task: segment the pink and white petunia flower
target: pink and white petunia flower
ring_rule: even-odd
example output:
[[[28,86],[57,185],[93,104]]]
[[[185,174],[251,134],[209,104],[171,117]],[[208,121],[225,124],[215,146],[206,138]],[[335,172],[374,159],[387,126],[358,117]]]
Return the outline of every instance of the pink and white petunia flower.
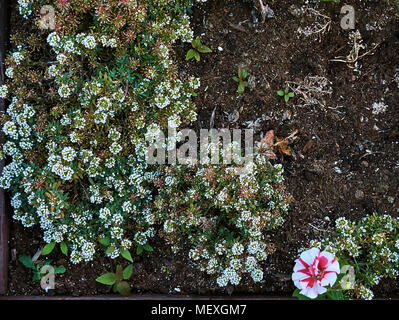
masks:
[[[292,275],[292,279],[296,287],[301,290],[300,294],[304,295],[312,299],[316,298],[317,296],[326,292],[327,290],[325,287],[329,285],[333,286],[337,279],[337,276],[340,272],[339,264],[334,255],[326,251],[321,251],[317,248],[313,248],[304,252],[300,256],[300,258],[295,261],[294,271]]]

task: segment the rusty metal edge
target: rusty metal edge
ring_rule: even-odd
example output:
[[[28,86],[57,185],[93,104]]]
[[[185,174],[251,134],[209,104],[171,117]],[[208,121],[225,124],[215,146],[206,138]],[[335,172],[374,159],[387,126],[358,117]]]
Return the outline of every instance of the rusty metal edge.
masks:
[[[9,250],[8,246],[9,234],[9,226],[7,214],[5,194],[4,190],[0,188],[0,294],[6,294],[8,285],[8,272],[9,256],[8,258]],[[5,79],[4,70],[5,49],[8,38],[7,18],[8,18],[7,11],[7,0],[0,0],[0,85],[4,84]],[[2,114],[5,110],[5,99],[0,99],[0,111]],[[2,172],[5,162],[4,160],[0,160],[0,172]],[[3,142],[3,137],[1,134],[0,141],[2,145]]]

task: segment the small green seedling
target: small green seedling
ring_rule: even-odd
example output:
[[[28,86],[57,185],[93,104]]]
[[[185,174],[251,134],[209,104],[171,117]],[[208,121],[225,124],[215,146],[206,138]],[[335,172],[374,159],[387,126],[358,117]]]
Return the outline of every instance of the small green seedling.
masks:
[[[136,252],[137,255],[139,255],[144,251],[152,252],[153,250],[153,249],[149,244],[146,244],[142,245],[138,245]]]
[[[43,255],[42,256],[50,254],[54,249],[56,245],[56,242],[52,242],[47,244],[43,247],[41,255]],[[63,254],[67,256],[68,254],[68,247],[67,245],[64,241],[59,244],[60,245],[60,249]]]
[[[123,270],[121,265],[118,265],[115,273],[107,273],[102,275],[95,280],[101,284],[108,285],[112,285],[114,293],[118,293],[124,296],[129,296],[131,292],[131,289],[129,284],[126,280],[130,279],[132,275],[133,270],[133,266],[134,265],[130,264]]]
[[[288,103],[289,100],[295,96],[294,92],[289,92],[289,88],[286,88],[284,91],[282,90],[277,91],[277,94],[280,96],[284,97],[285,102]]]
[[[208,47],[204,45],[201,44],[200,39],[198,36],[191,42],[192,47],[193,48],[189,50],[186,55],[186,60],[189,60],[194,58],[198,61],[200,61],[200,54],[203,53],[209,53],[213,51]]]
[[[239,67],[238,72],[238,77],[236,76],[233,77],[233,80],[238,83],[238,87],[237,91],[239,94],[243,94],[245,89],[248,85],[248,82],[244,80],[246,79],[248,75],[246,70],[243,68]]]
[[[31,257],[27,255],[20,255],[19,257],[19,261],[27,268],[31,269],[33,273],[33,281],[40,281],[42,277],[46,275],[45,273],[41,273],[42,266],[51,265],[52,260],[51,259],[42,261],[38,261],[37,265],[33,262]],[[54,269],[54,274],[62,274],[66,272],[66,271],[65,267],[61,265],[62,266],[57,266],[53,267]]]

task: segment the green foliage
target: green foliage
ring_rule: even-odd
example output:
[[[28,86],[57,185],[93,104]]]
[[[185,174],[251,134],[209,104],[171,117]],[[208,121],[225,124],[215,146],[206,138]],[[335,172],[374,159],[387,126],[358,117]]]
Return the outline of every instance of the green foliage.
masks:
[[[128,280],[131,278],[133,270],[133,264],[129,264],[124,270],[121,265],[118,265],[115,273],[107,273],[100,276],[95,280],[100,283],[105,285],[109,285],[113,286],[113,291],[120,294],[124,296],[129,296],[131,292],[130,286],[126,280]]]
[[[42,251],[41,255],[42,254],[43,255],[47,255],[51,253],[55,247],[56,243],[54,242],[46,244],[43,248]]]
[[[101,238],[97,241],[100,241],[98,242],[105,246],[109,246],[111,242],[111,239],[109,238]]]
[[[61,242],[60,244],[60,248],[62,253],[67,256],[68,254],[68,247],[66,243],[65,242]]]
[[[122,257],[131,262],[133,262],[133,259],[130,252],[127,250],[125,249],[120,251],[122,256]]]
[[[282,97],[284,97],[285,102],[288,103],[289,100],[295,96],[294,92],[289,92],[289,88],[284,89],[286,90],[281,90],[277,91],[277,94]]]
[[[33,274],[33,281],[40,281],[41,279],[45,274],[41,273],[42,266],[51,265],[52,260],[50,259],[41,261],[37,261],[36,265],[33,261],[31,257],[27,255],[19,255],[18,260],[27,268],[32,270]],[[61,265],[62,266],[54,266],[54,274],[62,274],[66,272],[66,268],[65,267]]]
[[[149,244],[144,244],[146,245],[138,245],[137,248],[136,252],[139,256],[144,250],[152,253],[153,249]]]
[[[53,251],[56,245],[56,242],[52,242],[47,244],[43,247],[41,255],[43,256],[48,255]],[[63,240],[59,245],[62,253],[67,256],[68,254],[68,246]]]
[[[190,60],[194,58],[198,61],[200,61],[200,54],[203,53],[211,53],[212,51],[210,48],[202,44],[201,45],[200,38],[197,36],[191,43],[192,47],[193,48],[189,50],[186,55],[186,60]]]
[[[243,68],[239,67],[238,72],[238,76],[234,76],[233,79],[234,81],[238,83],[238,87],[237,91],[239,94],[243,94],[245,90],[245,89],[248,85],[248,82],[244,80],[246,79],[248,75],[246,70]]]

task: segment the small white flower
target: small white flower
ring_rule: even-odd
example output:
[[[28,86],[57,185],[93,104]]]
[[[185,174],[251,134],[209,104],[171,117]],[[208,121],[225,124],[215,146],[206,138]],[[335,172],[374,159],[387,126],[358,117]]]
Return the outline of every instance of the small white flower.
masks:
[[[1,87],[0,85],[0,98],[4,98],[2,99],[6,98],[6,97],[8,93],[8,87],[6,85],[2,85]]]
[[[115,155],[116,155],[121,152],[123,148],[116,142],[114,142],[109,148],[110,152]]]
[[[82,43],[86,48],[90,49],[94,49],[96,46],[96,40],[94,36],[89,35],[87,36],[83,39]]]
[[[11,68],[7,68],[5,72],[5,75],[10,78],[13,78],[14,74],[14,68],[10,67]]]
[[[65,147],[62,151],[62,156],[64,160],[69,161],[69,162],[74,160],[77,154],[75,150],[71,147]]]
[[[70,94],[71,92],[70,88],[66,85],[62,85],[59,89],[58,91],[59,95],[63,98],[67,98]]]

